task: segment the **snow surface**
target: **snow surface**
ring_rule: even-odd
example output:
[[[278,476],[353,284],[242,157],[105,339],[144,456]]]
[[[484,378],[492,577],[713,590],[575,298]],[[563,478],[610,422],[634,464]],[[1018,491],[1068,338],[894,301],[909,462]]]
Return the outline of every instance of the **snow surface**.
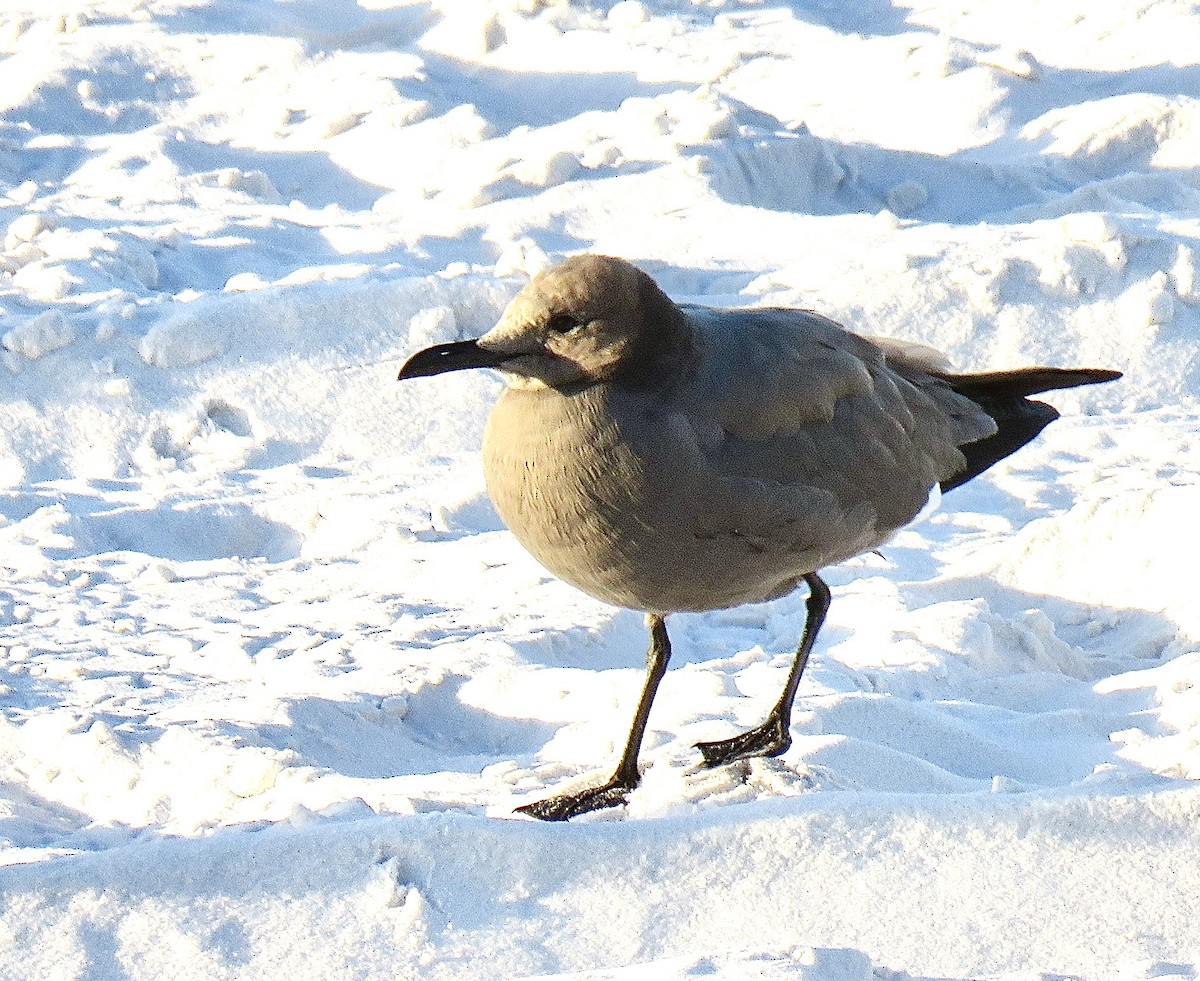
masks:
[[[423,0],[7,0],[0,9],[0,338],[0,975],[6,978],[491,978],[1124,979],[1200,977],[1200,617],[1194,568],[1200,537],[1200,21],[1187,0],[980,3],[805,0]],[[859,330],[939,347],[962,369],[1038,363],[1122,368],[1123,382],[1054,396],[1065,418],[883,550],[828,571],[835,603],[798,699],[793,748],[781,758],[705,773],[692,746],[758,722],[778,690],[803,618],[803,598],[672,621],[676,656],[650,720],[644,781],[627,806],[554,827],[512,817],[514,806],[611,767],[640,685],[645,637],[639,615],[603,607],[548,577],[505,532],[483,493],[477,444],[499,380],[479,372],[398,386],[395,370],[417,347],[483,332],[530,273],[582,249],[634,259],[678,298],[707,304],[808,305]]]

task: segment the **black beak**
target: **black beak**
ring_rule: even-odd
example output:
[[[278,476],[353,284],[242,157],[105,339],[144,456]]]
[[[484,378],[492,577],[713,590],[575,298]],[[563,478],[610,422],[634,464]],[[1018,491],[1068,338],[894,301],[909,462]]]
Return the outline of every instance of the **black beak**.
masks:
[[[495,368],[510,359],[513,355],[493,352],[480,347],[475,339],[435,345],[420,351],[408,359],[398,374],[398,380],[431,376],[452,371],[473,368]]]

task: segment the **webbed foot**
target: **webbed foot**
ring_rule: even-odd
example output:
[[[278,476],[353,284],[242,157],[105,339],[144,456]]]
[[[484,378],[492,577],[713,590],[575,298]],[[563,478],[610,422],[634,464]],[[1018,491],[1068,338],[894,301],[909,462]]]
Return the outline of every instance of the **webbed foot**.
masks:
[[[544,821],[564,821],[581,814],[626,803],[628,794],[634,787],[614,779],[601,786],[555,796],[517,807],[515,812],[529,815]]]
[[[728,739],[695,744],[703,756],[705,767],[712,768],[748,758],[762,756],[772,757],[783,754],[791,745],[791,739],[783,720],[773,715],[758,727]]]

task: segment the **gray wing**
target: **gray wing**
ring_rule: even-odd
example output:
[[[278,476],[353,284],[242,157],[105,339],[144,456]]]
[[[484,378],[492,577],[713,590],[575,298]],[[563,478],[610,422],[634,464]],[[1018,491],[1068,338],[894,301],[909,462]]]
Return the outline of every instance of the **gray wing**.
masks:
[[[926,364],[902,345],[885,349],[813,313],[789,310],[712,311],[702,308],[683,308],[698,328],[700,344],[692,372],[670,401],[669,429],[677,454],[693,460],[695,483],[694,521],[702,533],[753,538],[765,549],[812,552],[828,564],[878,545],[919,513],[935,485],[965,467],[958,446],[994,433],[996,424],[974,403],[925,370]]]

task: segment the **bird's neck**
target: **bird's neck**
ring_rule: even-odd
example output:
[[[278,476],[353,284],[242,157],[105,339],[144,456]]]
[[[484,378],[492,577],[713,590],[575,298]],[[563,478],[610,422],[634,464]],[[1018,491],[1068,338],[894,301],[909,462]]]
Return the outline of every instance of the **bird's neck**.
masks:
[[[622,371],[613,381],[623,386],[633,388],[655,388],[680,375],[694,358],[696,349],[696,328],[682,310],[648,278],[641,285],[640,306],[645,327],[623,360]]]

